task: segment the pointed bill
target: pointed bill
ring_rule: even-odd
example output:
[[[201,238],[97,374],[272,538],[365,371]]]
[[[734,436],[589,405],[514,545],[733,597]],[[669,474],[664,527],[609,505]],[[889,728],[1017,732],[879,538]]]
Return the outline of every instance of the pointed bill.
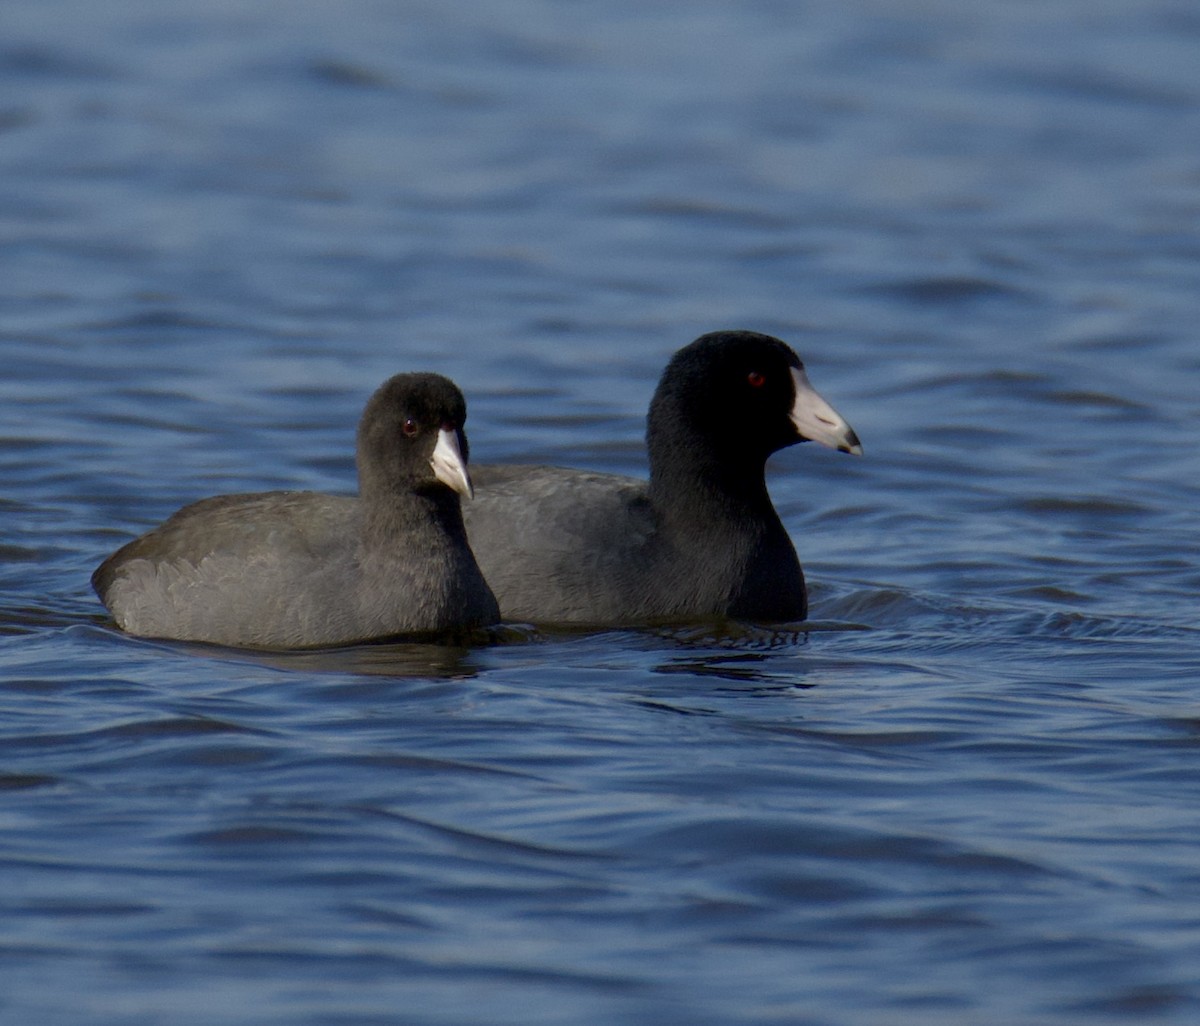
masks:
[[[430,460],[430,464],[437,479],[461,495],[473,499],[473,489],[459,443],[457,432],[452,429],[443,428],[438,431],[437,442]]]
[[[850,454],[862,455],[862,447],[855,432],[841,415],[837,413],[813,387],[802,368],[792,368],[795,392],[795,399],[790,418],[797,431],[802,437]]]

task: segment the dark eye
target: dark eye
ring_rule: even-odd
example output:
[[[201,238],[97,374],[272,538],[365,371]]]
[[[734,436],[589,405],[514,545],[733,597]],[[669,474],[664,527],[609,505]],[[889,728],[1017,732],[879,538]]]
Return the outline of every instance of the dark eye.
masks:
[[[748,383],[754,388],[762,388],[766,382],[766,376],[758,371],[750,371],[747,377]]]
[[[405,436],[410,438],[416,436],[419,432],[419,426],[415,419],[411,418],[406,418],[402,425],[402,431]]]

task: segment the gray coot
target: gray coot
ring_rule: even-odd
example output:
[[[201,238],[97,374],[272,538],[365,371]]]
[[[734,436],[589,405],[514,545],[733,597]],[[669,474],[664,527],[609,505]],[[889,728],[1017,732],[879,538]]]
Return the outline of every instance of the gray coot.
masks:
[[[238,647],[287,648],[334,646],[376,638],[476,627],[499,621],[498,606],[467,544],[459,497],[473,492],[466,467],[465,401],[454,383],[436,374],[399,374],[380,387],[366,405],[357,434],[358,497],[282,491],[218,496],[187,505],[162,524],[113,553],[92,575],[93,586],[122,629],[143,636],[209,642]]]
[[[544,466],[482,466],[475,468],[476,498],[465,513],[470,543],[507,619],[543,623],[603,625],[682,622],[726,618],[761,621],[801,621],[807,614],[806,586],[797,554],[772,504],[765,483],[765,461],[776,450],[809,439],[848,453],[862,454],[856,433],[810,385],[800,360],[785,342],[746,330],[706,334],[673,355],[651,401],[647,424],[650,482],[620,476]]]

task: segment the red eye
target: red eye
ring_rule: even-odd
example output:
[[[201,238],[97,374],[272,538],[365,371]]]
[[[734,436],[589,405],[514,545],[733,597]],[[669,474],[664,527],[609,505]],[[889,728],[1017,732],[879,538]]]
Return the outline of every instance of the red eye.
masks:
[[[414,437],[419,432],[419,426],[413,418],[407,418],[402,425],[402,431],[405,436],[410,437]]]
[[[766,378],[765,375],[757,371],[751,371],[748,375],[747,379],[749,384],[754,388],[762,388],[766,382]]]

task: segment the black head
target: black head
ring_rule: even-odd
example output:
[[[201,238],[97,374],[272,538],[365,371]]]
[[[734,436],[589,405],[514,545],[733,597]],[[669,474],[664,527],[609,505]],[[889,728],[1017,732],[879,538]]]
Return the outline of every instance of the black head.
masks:
[[[361,491],[365,494],[379,490],[436,490],[449,488],[461,494],[471,495],[471,485],[467,474],[468,444],[463,428],[466,417],[466,404],[461,392],[453,382],[443,376],[431,373],[406,373],[393,376],[376,391],[367,403],[358,428],[357,457]]]
[[[672,458],[669,450],[689,449],[727,466],[740,465],[760,468],[772,452],[809,438],[852,453],[862,451],[853,430],[809,385],[801,361],[790,347],[775,337],[748,331],[722,331],[706,334],[677,352],[666,367],[652,401],[648,423],[648,441],[652,462]]]

